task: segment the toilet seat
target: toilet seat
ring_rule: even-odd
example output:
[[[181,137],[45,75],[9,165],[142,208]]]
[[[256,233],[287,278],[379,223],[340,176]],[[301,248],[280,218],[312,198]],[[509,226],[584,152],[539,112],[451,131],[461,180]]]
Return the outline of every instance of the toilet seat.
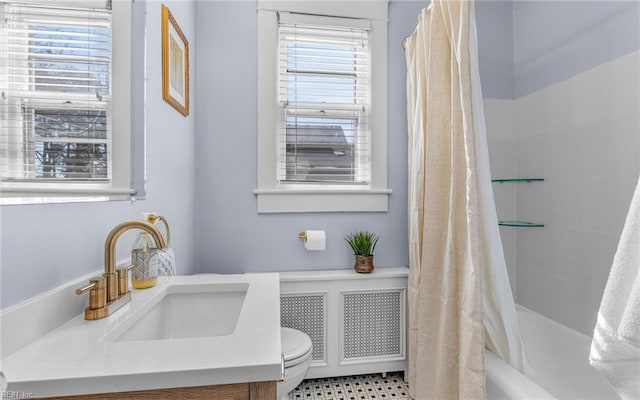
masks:
[[[281,338],[282,352],[284,356],[285,368],[290,368],[303,362],[311,356],[312,350],[312,343],[308,335],[304,333],[294,329],[283,327],[281,327]]]

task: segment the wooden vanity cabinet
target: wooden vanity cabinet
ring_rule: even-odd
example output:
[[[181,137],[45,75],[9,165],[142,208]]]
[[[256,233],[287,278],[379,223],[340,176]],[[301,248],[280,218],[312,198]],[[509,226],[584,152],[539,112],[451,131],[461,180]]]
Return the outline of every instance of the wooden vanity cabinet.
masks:
[[[264,382],[258,382],[190,387],[123,392],[57,397],[52,397],[46,398],[52,400],[130,400],[170,400],[180,399],[199,400],[208,400],[212,399],[221,400],[276,400],[276,381],[266,381]]]

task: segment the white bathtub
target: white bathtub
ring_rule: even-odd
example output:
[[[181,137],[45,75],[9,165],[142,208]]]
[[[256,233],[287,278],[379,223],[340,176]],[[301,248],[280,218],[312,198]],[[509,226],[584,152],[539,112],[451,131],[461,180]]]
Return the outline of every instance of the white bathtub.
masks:
[[[492,400],[515,399],[604,400],[618,400],[619,398],[603,377],[590,367],[588,360],[591,338],[523,307],[517,306],[518,318],[525,348],[528,364],[523,375],[490,352],[486,351],[486,371],[487,399]]]

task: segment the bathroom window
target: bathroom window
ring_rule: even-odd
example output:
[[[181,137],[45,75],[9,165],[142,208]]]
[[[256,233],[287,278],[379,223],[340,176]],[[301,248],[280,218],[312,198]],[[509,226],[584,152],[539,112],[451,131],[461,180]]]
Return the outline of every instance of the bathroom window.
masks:
[[[372,2],[373,7],[363,7],[351,2],[310,2],[284,3],[260,1],[258,5],[259,60],[258,93],[258,184],[256,191],[258,212],[386,211],[389,191],[386,187],[386,36],[387,1]]]
[[[370,25],[368,20],[346,20],[342,18],[323,18],[324,25],[315,16],[310,18],[299,14],[280,13],[279,18],[279,46],[278,90],[279,102],[278,151],[278,181],[283,182],[321,182],[359,184],[369,184],[369,137],[370,132],[368,123],[370,106],[369,101],[369,35]]]
[[[73,3],[0,2],[0,61],[3,66],[0,76],[0,144],[0,185],[2,190],[0,204],[16,204],[80,200],[127,199],[131,197],[130,148],[130,123],[119,126],[118,117],[128,118],[120,112],[131,107],[130,92],[114,90],[120,79],[130,79],[113,73],[122,70],[122,65],[130,65],[130,38],[115,37],[112,33],[117,29],[130,33],[130,2],[114,2],[114,9],[104,1],[77,1]]]

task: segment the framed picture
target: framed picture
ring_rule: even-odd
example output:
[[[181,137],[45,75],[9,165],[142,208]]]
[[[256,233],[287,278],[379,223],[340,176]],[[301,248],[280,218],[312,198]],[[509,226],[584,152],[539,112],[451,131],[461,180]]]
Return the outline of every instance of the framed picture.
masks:
[[[162,78],[163,82],[162,87],[163,99],[170,104],[185,116],[189,116],[189,46],[188,41],[178,24],[171,13],[168,7],[163,4],[161,8],[162,20],[161,24],[162,30]]]

